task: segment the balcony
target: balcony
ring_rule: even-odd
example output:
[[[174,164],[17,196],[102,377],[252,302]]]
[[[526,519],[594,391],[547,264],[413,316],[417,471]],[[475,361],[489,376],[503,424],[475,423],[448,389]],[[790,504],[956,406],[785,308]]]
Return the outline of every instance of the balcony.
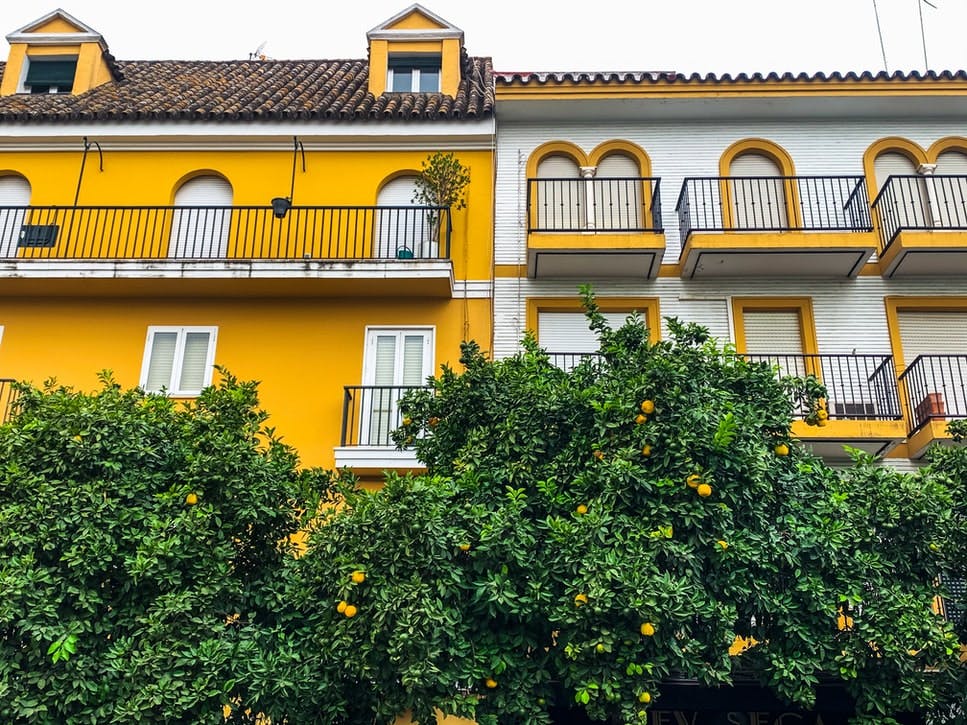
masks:
[[[947,428],[948,420],[954,418],[967,418],[967,355],[920,355],[900,374],[899,379],[905,406],[910,424],[908,442],[910,458],[921,458],[932,443],[949,439]]]
[[[450,297],[454,280],[450,257],[451,225],[450,209],[443,207],[292,207],[274,213],[271,207],[32,207],[0,207],[0,278],[6,278],[4,288],[12,292],[39,280],[61,279],[65,293],[96,285],[99,280],[136,279],[140,286],[159,279],[177,280],[201,294],[223,294],[226,287],[243,279],[246,291],[291,291],[323,295],[368,294],[437,296]]]
[[[656,178],[629,177],[625,178],[558,178],[528,179],[527,201],[528,223],[527,251],[528,276],[541,279],[566,278],[594,279],[609,278],[654,278],[658,273],[665,247],[660,200],[660,180]]]
[[[680,265],[682,278],[698,278],[753,276],[770,277],[784,276],[854,278],[876,249],[864,178],[860,176],[797,176],[793,177],[717,177],[685,179],[676,205],[681,241]]]
[[[344,386],[344,392],[340,446],[335,451],[335,463],[337,468],[349,467],[358,475],[377,475],[387,470],[407,471],[422,468],[412,449],[398,450],[392,440],[391,432],[402,425],[402,414],[397,403],[407,392],[425,388],[421,386]]]
[[[774,367],[780,377],[790,375],[802,377],[811,374],[817,377],[827,388],[826,407],[829,417],[823,426],[809,426],[802,420],[809,413],[798,404],[794,414],[799,419],[793,423],[792,433],[809,444],[816,454],[828,459],[845,459],[844,444],[876,455],[884,453],[906,438],[906,430],[892,355],[819,354],[775,355],[747,354],[746,359],[753,362],[765,362]]]
[[[949,276],[967,274],[967,176],[949,175],[929,175],[889,176],[872,205],[880,235],[879,261],[882,275],[889,278],[931,275]]]

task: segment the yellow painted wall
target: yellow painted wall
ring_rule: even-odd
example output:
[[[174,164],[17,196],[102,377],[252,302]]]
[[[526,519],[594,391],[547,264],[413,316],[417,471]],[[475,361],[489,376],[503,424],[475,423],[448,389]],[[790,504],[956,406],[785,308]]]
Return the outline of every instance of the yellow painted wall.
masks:
[[[305,299],[53,298],[0,298],[0,324],[4,327],[0,350],[0,377],[23,379],[39,384],[49,377],[84,390],[97,388],[96,373],[109,368],[125,388],[139,383],[148,325],[218,326],[215,361],[242,379],[259,379],[263,405],[272,415],[270,422],[299,451],[305,464],[333,466],[333,447],[339,444],[344,385],[359,385],[362,381],[364,340],[366,325],[435,325],[436,373],[445,361],[457,367],[465,314],[470,332],[486,349],[489,345],[490,315],[489,300]]]
[[[272,198],[290,193],[293,154],[291,149],[274,151],[239,150],[235,151],[186,150],[130,151],[112,149],[109,142],[102,143],[104,172],[100,172],[97,148],[90,148],[77,204],[84,206],[163,206],[172,204],[177,187],[194,174],[216,173],[227,179],[234,190],[234,205],[269,206]],[[417,173],[432,149],[405,151],[316,151],[306,150],[306,173],[302,173],[302,158],[298,158],[293,201],[295,206],[375,205],[380,185],[401,172]],[[492,271],[492,155],[489,150],[455,151],[457,158],[471,170],[467,209],[454,212],[451,251],[456,279],[489,279]],[[83,153],[82,139],[77,138],[77,148],[69,151],[0,152],[0,174],[15,173],[24,176],[32,186],[31,205],[73,205]]]

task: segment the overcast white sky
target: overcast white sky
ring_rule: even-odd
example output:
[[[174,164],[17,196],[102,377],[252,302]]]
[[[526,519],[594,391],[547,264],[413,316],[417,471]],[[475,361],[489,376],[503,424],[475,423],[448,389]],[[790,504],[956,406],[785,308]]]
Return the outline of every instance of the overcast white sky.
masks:
[[[558,0],[554,2],[519,0],[427,0],[421,4],[465,31],[465,44],[471,55],[492,55],[496,70],[667,70],[688,73],[879,71],[884,67],[874,6],[878,11],[889,71],[925,69],[918,1],[922,9],[929,67],[935,70],[967,70],[967,0],[928,0],[887,0],[850,0]],[[0,34],[7,35],[59,6],[104,35],[114,56],[122,60],[173,59],[241,59],[265,42],[263,53],[277,59],[366,57],[366,31],[410,5],[409,0],[167,0],[149,2],[122,0],[41,0],[0,0]]]

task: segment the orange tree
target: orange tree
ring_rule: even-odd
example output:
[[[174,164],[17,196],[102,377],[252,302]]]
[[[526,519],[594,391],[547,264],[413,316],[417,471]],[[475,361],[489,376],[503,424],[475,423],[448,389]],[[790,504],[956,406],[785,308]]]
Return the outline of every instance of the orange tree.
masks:
[[[89,394],[51,384],[41,389],[21,386],[13,421],[0,428],[0,720],[6,723],[182,723],[225,722],[224,705],[231,721],[253,721],[260,701],[286,694],[286,641],[279,634],[284,577],[303,509],[314,506],[316,484],[326,482],[317,472],[298,472],[296,455],[263,426],[267,415],[258,407],[256,387],[228,376],[188,405],[137,390],[123,390],[105,375],[101,389]]]
[[[345,488],[343,504],[316,522],[292,598],[305,630],[300,722],[387,722],[403,711],[428,724],[435,709],[475,718],[480,723],[547,723],[551,706],[583,707],[591,718],[630,723],[646,720],[670,678],[690,678],[711,687],[730,684],[738,674],[753,677],[788,703],[809,708],[821,682],[838,681],[854,696],[858,717],[885,723],[892,712],[943,712],[966,687],[955,632],[932,608],[945,555],[937,541],[955,503],[941,477],[900,474],[861,456],[847,472],[833,471],[790,436],[791,395],[812,395],[808,409],[821,410],[821,385],[778,382],[774,370],[717,347],[703,328],[669,320],[670,340],[654,343],[639,319],[611,331],[586,290],[589,322],[600,338],[600,353],[568,371],[557,368],[531,339],[516,357],[490,362],[472,342],[463,346],[462,373],[445,368],[428,391],[407,396],[397,443],[412,444],[426,467],[425,475],[390,477],[376,494]]]

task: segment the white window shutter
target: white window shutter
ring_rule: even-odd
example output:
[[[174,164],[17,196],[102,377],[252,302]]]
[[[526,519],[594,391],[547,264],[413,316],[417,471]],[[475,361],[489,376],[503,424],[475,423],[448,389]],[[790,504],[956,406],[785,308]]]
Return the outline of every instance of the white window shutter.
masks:
[[[178,390],[183,391],[199,391],[204,388],[208,370],[208,361],[211,335],[207,332],[186,332],[182,360],[182,367]]]
[[[396,359],[396,346],[397,338],[395,334],[380,334],[375,338],[374,373],[373,385],[393,385],[395,381]]]
[[[426,336],[422,334],[405,334],[403,344],[402,385],[418,386],[423,384],[425,379],[424,370],[424,349],[426,345]]]

